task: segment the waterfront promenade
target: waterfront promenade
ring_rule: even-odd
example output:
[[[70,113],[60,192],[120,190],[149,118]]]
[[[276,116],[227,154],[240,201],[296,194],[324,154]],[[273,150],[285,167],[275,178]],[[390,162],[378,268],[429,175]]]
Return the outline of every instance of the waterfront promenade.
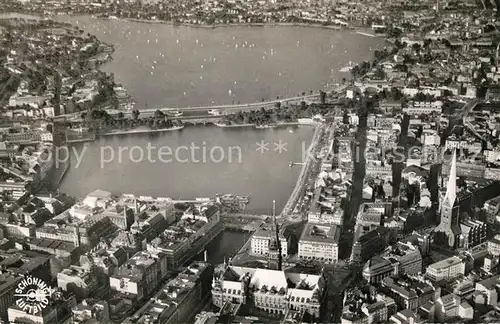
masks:
[[[316,151],[317,147],[321,140],[323,134],[325,126],[321,125],[316,128],[310,145],[307,151],[306,155],[306,159],[303,164],[295,186],[287,202],[281,212],[279,216],[280,218],[289,216],[294,210],[296,205],[304,191],[311,169],[312,165],[316,160],[314,155]]]

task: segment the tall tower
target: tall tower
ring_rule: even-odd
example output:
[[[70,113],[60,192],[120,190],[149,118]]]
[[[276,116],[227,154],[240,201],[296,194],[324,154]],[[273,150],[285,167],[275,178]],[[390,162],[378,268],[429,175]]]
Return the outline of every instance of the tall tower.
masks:
[[[499,43],[496,48],[495,57],[495,62],[498,67],[499,59],[499,53],[500,43]]]
[[[451,247],[455,247],[458,242],[457,238],[460,234],[459,217],[459,207],[456,202],[457,198],[456,173],[456,151],[454,151],[450,168],[449,176],[446,193],[441,205],[440,215],[441,217],[440,223],[436,231],[446,234],[447,244]]]
[[[268,266],[270,269],[272,264],[277,260],[277,264],[276,266],[277,270],[281,270],[282,266],[282,254],[281,243],[279,237],[279,230],[276,219],[276,211],[275,200],[273,200],[272,228],[269,237],[269,243],[268,262]]]
[[[277,247],[278,257],[278,269],[276,269],[282,271],[282,248],[280,239],[279,234],[279,229],[276,218],[276,213],[275,200],[273,200],[273,220],[275,236],[276,243]]]

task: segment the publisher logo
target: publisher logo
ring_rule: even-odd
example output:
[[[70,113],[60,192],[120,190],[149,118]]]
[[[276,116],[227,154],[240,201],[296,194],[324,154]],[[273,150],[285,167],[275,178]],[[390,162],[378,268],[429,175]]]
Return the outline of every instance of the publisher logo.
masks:
[[[26,277],[18,284],[15,290],[16,304],[19,308],[29,314],[36,315],[41,313],[43,309],[47,307],[49,303],[49,299],[51,295],[51,290],[44,281],[38,278],[30,277]]]

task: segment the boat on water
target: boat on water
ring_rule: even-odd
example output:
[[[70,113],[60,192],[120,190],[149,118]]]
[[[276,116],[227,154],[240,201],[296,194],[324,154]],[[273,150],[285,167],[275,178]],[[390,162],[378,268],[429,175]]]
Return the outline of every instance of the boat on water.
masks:
[[[120,109],[129,110],[131,110],[135,108],[135,101],[131,100],[127,100],[129,101],[120,102],[119,105]]]
[[[258,129],[266,129],[278,127],[277,126],[276,124],[267,124],[265,125],[256,125],[255,128]]]
[[[219,110],[217,109],[211,109],[207,111],[208,113],[209,114],[215,116],[219,115],[221,114]]]
[[[223,209],[230,211],[236,212],[245,211],[246,207],[250,202],[250,195],[245,196],[241,196],[230,193],[231,194],[216,194],[215,201],[222,206]]]
[[[181,117],[183,114],[184,113],[177,110],[171,110],[166,112],[166,115],[170,117]]]
[[[348,62],[350,63],[346,66],[340,69],[340,72],[349,72],[354,68],[354,64],[350,61]]]
[[[218,127],[227,128],[231,128],[248,127],[252,127],[255,125],[251,124],[230,124],[226,122],[220,122],[220,121],[212,123]]]

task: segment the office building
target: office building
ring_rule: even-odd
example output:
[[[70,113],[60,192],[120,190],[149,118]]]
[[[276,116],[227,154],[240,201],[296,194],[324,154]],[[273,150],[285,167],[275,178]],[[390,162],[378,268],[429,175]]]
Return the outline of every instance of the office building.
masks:
[[[363,269],[362,275],[369,283],[377,283],[381,281],[386,277],[393,275],[397,276],[404,275],[413,275],[421,273],[422,269],[422,257],[419,248],[411,243],[399,242],[390,247],[380,256],[376,256],[367,261]]]
[[[338,261],[338,247],[340,236],[340,228],[336,225],[332,225],[307,223],[300,237],[298,245],[298,255],[301,260],[314,260],[326,263],[333,263]]]
[[[459,318],[463,321],[472,319],[474,311],[471,305],[466,301],[462,301],[459,297],[454,294],[449,294],[439,298],[435,304],[435,312],[436,320],[442,323]]]
[[[500,234],[496,234],[495,237],[488,241],[487,245],[488,253],[492,255],[493,256],[500,256]]]
[[[499,298],[498,297],[498,287],[500,284],[500,275],[496,275],[476,283],[475,286],[475,290],[473,293],[474,303],[480,305],[489,305],[494,307],[498,305]]]
[[[99,285],[96,274],[94,273],[94,269],[90,270],[85,269],[85,268],[72,265],[68,268],[64,269],[57,274],[57,286],[63,290],[70,292],[74,294],[77,300],[82,300],[90,296],[94,296],[94,293],[99,289]]]
[[[220,222],[220,210],[216,205],[203,206],[195,206],[194,209],[186,211],[182,218],[176,223],[170,226],[160,235],[158,239],[161,243],[157,244],[157,248],[165,252],[167,256],[168,266],[171,270],[177,268],[185,264],[191,260],[198,254],[202,252],[206,245],[216,237],[221,232],[223,228]]]
[[[377,229],[369,232],[359,237],[359,239],[354,243],[351,256],[351,261],[356,262],[365,262],[375,255],[376,255],[382,252],[392,240],[394,236],[390,229],[383,227]]]
[[[136,254],[119,268],[116,274],[112,275],[109,280],[111,290],[128,295],[139,300],[148,297],[153,293],[160,283],[167,275],[167,262],[166,253],[159,251],[141,251]]]
[[[381,282],[385,278],[390,276],[394,274],[394,267],[392,263],[387,259],[379,256],[375,256],[365,263],[362,273],[363,278],[369,282],[369,283],[374,284]]]
[[[447,281],[452,280],[456,278],[465,274],[465,262],[460,258],[456,256],[453,256],[435,263],[429,265],[426,271],[426,277],[435,282],[438,282],[443,280]]]
[[[407,309],[405,309],[393,315],[389,318],[389,322],[391,323],[398,324],[406,324],[410,323],[415,324],[421,324],[426,323],[425,321],[420,318],[416,313],[411,310]]]
[[[464,220],[460,222],[461,233],[460,238],[460,247],[467,249],[471,248],[480,244],[486,241],[487,237],[487,223],[477,220],[467,219],[469,220]]]
[[[15,290],[20,282],[27,276],[31,276],[39,279],[45,282],[50,282],[51,276],[50,256],[45,255],[32,251],[25,251],[9,250],[8,252],[0,251],[0,267],[2,270],[2,277],[0,281],[0,319],[8,322],[8,309],[16,301]]]
[[[138,323],[145,323],[149,321],[155,321],[166,324],[191,323],[199,310],[204,307],[204,300],[210,294],[213,275],[213,268],[209,263],[201,262],[194,262],[173,279],[169,280],[162,288],[161,293],[150,301],[140,312],[135,314],[135,317],[139,317]],[[129,323],[126,319],[125,323]]]
[[[383,279],[381,283],[381,291],[389,296],[393,298],[399,309],[409,309],[416,311],[421,306],[430,301],[435,301],[441,295],[441,289],[438,287],[434,287],[430,282],[417,278],[407,277],[398,279],[388,278]]]
[[[126,249],[122,247],[114,247],[104,246],[96,250],[85,254],[80,257],[80,265],[85,269],[89,270],[94,267],[96,268],[97,272],[107,276],[110,276],[117,273],[119,267],[123,265],[128,259],[128,254]]]
[[[51,306],[44,307],[40,312],[35,313],[31,312],[27,312],[14,303],[8,309],[8,313],[9,323],[22,323],[45,324],[58,324],[57,318],[57,314],[56,309]]]
[[[258,256],[268,256],[270,251],[270,246],[272,251],[273,242],[275,241],[276,233],[272,230],[261,229],[253,233],[251,240],[251,247],[250,254]],[[287,240],[281,232],[279,232],[279,236],[281,248],[281,253],[283,257],[287,256],[288,244]]]

